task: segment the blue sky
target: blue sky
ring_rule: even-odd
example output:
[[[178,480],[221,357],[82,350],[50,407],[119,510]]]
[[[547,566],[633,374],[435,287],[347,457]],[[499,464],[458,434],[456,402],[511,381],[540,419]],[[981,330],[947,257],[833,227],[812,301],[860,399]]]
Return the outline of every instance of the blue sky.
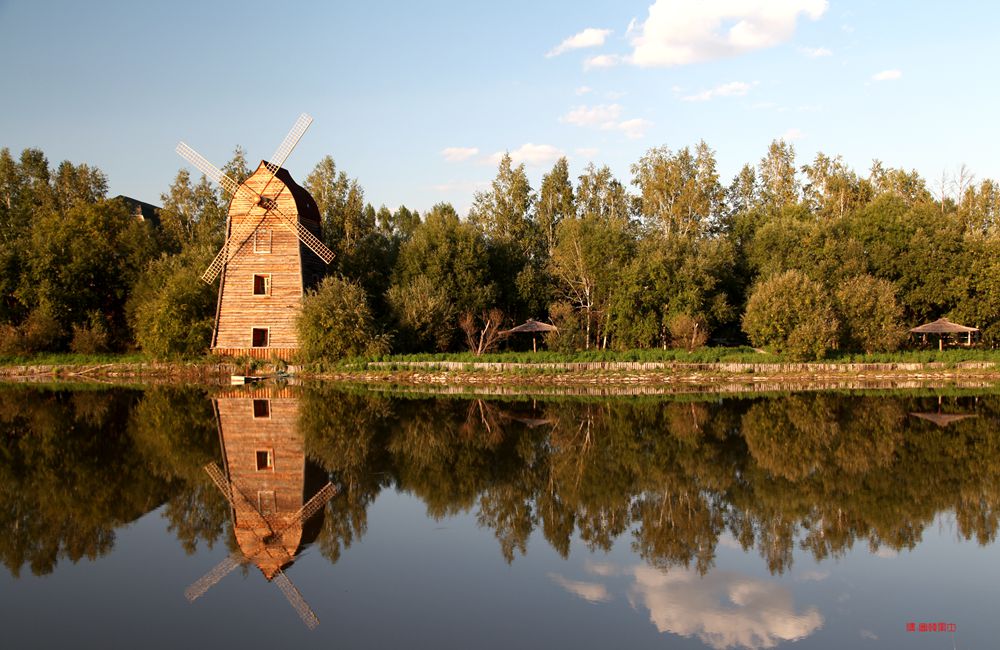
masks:
[[[654,0],[607,2],[316,2],[61,2],[0,0],[0,79],[5,90],[0,105],[0,146],[42,148],[53,165],[64,159],[97,165],[108,174],[111,191],[157,203],[183,162],[173,151],[182,139],[220,166],[240,143],[253,161],[270,156],[301,111],[316,120],[285,165],[300,182],[324,154],[361,182],[371,203],[424,209],[447,200],[465,213],[475,192],[494,176],[496,153],[506,151],[525,163],[534,187],[559,155],[567,155],[575,175],[590,161],[609,165],[622,181],[630,181],[629,166],[652,146],[684,147],[703,139],[716,151],[720,173],[727,183],[744,162],[757,162],[772,139],[784,136],[794,144],[800,166],[821,150],[864,172],[876,156],[889,165],[918,169],[933,186],[964,163],[980,178],[1000,178],[997,86],[992,74],[1000,53],[995,33],[1000,6],[991,2],[851,2],[836,0]]]

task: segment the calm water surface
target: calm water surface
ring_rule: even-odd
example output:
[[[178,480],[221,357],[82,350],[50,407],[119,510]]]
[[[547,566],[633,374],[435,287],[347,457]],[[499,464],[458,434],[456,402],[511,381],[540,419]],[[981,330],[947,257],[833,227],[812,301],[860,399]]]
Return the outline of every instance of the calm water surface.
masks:
[[[0,385],[0,613],[5,648],[55,647],[440,648],[844,648],[848,647],[981,648],[995,645],[1000,585],[1000,552],[995,542],[1000,512],[1000,394],[971,391],[929,391],[890,396],[820,393],[752,398],[530,399],[431,398],[319,387],[213,391],[193,388],[59,390]],[[920,625],[937,624],[946,631],[920,631]]]

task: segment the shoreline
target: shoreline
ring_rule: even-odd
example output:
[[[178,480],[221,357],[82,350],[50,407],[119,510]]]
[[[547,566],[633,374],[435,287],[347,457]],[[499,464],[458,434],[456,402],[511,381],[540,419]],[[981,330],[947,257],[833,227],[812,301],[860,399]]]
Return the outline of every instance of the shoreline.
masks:
[[[547,363],[427,362],[369,362],[363,367],[316,372],[289,365],[287,376],[275,377],[277,369],[264,364],[252,372],[269,380],[347,384],[378,389],[396,386],[419,391],[442,393],[517,394],[544,392],[591,395],[649,395],[703,392],[716,393],[752,393],[782,391],[811,391],[845,389],[886,390],[944,387],[986,388],[1000,383],[1000,366],[997,362],[859,363],[719,363],[629,362]],[[187,383],[216,386],[231,386],[230,376],[247,373],[246,365],[231,363],[114,363],[86,364],[0,366],[0,383],[52,383],[166,384]]]

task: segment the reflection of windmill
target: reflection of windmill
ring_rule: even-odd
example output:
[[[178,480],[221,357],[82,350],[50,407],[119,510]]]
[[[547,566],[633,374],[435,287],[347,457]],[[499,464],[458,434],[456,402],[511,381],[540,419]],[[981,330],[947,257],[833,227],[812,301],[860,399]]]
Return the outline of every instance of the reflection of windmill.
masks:
[[[189,601],[195,600],[237,567],[251,563],[259,568],[267,580],[277,584],[310,630],[318,624],[318,619],[284,572],[295,560],[307,536],[306,525],[338,491],[329,481],[306,500],[310,482],[307,476],[310,464],[306,461],[302,441],[295,430],[298,401],[281,389],[263,390],[217,398],[216,404],[226,472],[214,463],[205,466],[206,471],[230,505],[234,532],[239,548],[187,589],[185,594]]]
[[[212,349],[214,353],[265,358],[291,356],[299,346],[294,321],[303,293],[318,282],[334,255],[320,240],[320,216],[314,200],[281,166],[313,120],[303,113],[269,161],[262,161],[256,171],[241,184],[230,178],[183,142],[178,145],[177,152],[233,197],[229,207],[226,239],[221,249],[201,278],[210,283],[222,274]]]

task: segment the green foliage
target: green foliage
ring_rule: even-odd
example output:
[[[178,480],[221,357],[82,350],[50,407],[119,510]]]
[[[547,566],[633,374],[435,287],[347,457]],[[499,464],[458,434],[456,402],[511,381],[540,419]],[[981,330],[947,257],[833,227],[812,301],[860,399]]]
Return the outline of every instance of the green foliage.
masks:
[[[867,275],[862,275],[843,281],[834,292],[836,311],[841,323],[841,347],[850,350],[862,350],[867,353],[880,352],[891,352],[897,349],[906,337],[906,331],[901,324],[902,310],[896,298],[894,286],[890,282]]]
[[[308,292],[303,299],[302,310],[297,321],[297,327],[302,357],[307,361],[332,360],[354,356],[377,356],[388,351],[387,337],[375,334],[375,322],[363,288],[357,283],[335,276],[325,278],[316,289]]]
[[[743,328],[753,344],[760,347],[768,347],[779,353],[786,353],[799,360],[821,359],[836,347],[839,323],[835,315],[831,301],[823,287],[797,270],[789,270],[782,274],[773,276],[759,283],[752,292],[742,320]]]
[[[411,238],[400,247],[398,263],[395,270],[394,284],[405,285],[422,276],[427,278],[431,284],[444,290],[451,300],[455,314],[467,312],[477,313],[493,305],[497,296],[496,284],[490,274],[489,257],[486,242],[480,233],[469,223],[461,221],[450,204],[437,204],[426,214],[423,222],[415,229]]]
[[[435,285],[426,275],[418,275],[405,285],[394,285],[388,291],[387,300],[397,328],[395,346],[398,350],[407,351],[433,350],[442,351],[447,350],[454,339],[456,312],[447,293],[441,286]]]
[[[100,312],[90,312],[88,322],[74,325],[72,329],[73,333],[69,348],[75,353],[86,355],[100,354],[109,351],[109,336],[106,324]]]
[[[139,347],[155,358],[164,359],[200,356],[206,352],[210,344],[214,323],[217,287],[203,282],[199,276],[212,257],[213,249],[202,245],[191,247],[179,255],[163,257],[149,264],[133,293],[128,306],[129,320]]]

